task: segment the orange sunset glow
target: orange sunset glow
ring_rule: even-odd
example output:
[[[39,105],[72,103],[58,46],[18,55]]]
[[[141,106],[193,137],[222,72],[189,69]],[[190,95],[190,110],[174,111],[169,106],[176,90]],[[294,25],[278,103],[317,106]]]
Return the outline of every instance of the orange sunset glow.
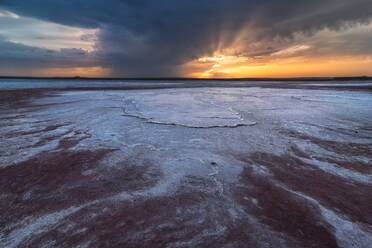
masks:
[[[278,59],[271,61],[258,63],[250,62],[249,58],[218,55],[220,56],[201,58],[194,62],[192,62],[193,66],[198,66],[203,67],[207,64],[210,69],[189,74],[188,77],[205,78],[247,78],[251,77],[255,78],[268,77],[281,77],[285,78],[296,77],[325,77],[332,76],[336,77],[349,76],[370,75],[372,63],[372,57],[340,57],[310,58],[304,57],[294,58]]]
[[[104,248],[263,248],[372,248],[372,0],[59,0],[0,0],[0,248],[67,248],[71,247]]]
[[[0,76],[83,77],[126,77],[130,78],[143,77],[153,78],[160,77],[223,78],[267,78],[372,76],[372,13],[367,12],[369,4],[363,0],[359,4],[345,1],[326,4],[316,3],[299,4],[291,3],[291,8],[299,10],[292,12],[286,9],[278,12],[277,4],[242,3],[229,3],[224,1],[207,6],[201,5],[206,12],[195,16],[190,14],[200,10],[197,6],[186,4],[188,8],[183,9],[176,6],[167,12],[167,6],[160,7],[175,19],[171,20],[156,11],[159,6],[155,5],[148,9],[147,19],[131,19],[131,11],[110,20],[111,10],[102,15],[89,11],[79,19],[80,13],[74,13],[65,18],[36,11],[21,7],[17,8],[7,4],[0,8]],[[367,10],[362,16],[359,12],[361,8]],[[182,17],[176,18],[178,12]],[[216,9],[208,12],[209,8]],[[252,4],[257,8],[250,8]]]
[[[338,31],[326,29],[322,30],[312,36],[297,33],[290,39],[276,39],[274,44],[279,48],[272,48],[272,42],[265,41],[248,43],[244,38],[246,34],[241,34],[234,39],[230,46],[226,47],[215,52],[210,56],[201,57],[185,65],[193,70],[185,76],[200,78],[265,78],[276,77],[280,78],[301,77],[336,77],[351,76],[372,75],[372,55],[367,53],[358,52],[360,44],[367,45],[364,41],[358,41],[352,38],[367,34],[372,34],[372,24],[368,25],[360,25],[351,29],[345,29]],[[270,47],[268,52],[266,47]]]

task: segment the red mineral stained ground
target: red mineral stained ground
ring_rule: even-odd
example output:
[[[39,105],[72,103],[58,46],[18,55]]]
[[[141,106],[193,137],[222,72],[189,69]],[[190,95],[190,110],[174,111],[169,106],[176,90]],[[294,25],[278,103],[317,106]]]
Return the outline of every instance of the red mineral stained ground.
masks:
[[[370,84],[353,86],[350,82],[344,87],[328,84],[313,86],[302,83],[265,84],[258,88],[255,82],[235,85],[232,81],[230,85],[214,85],[210,83],[202,89],[198,82],[187,88],[182,84],[141,86],[99,87],[36,89],[0,89],[0,247],[330,247],[368,247],[372,241],[372,194],[372,155],[372,97]]]

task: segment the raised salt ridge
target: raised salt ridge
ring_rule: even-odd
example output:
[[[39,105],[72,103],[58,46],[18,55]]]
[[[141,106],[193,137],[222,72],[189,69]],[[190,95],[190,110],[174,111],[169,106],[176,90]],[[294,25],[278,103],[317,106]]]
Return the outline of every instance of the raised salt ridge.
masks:
[[[252,126],[258,123],[254,121],[246,120],[242,115],[242,113],[234,109],[230,102],[224,102],[226,95],[222,94],[212,95],[214,94],[206,94],[192,89],[192,95],[178,90],[165,90],[156,94],[131,94],[129,93],[127,97],[123,99],[123,108],[124,116],[133,117],[141,119],[147,123],[162,125],[187,127],[188,128],[234,128],[242,126]]]

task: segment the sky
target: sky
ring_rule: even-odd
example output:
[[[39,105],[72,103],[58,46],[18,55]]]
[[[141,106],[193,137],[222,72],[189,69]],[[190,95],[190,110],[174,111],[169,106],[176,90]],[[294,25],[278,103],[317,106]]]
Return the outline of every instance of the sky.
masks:
[[[372,0],[155,0],[4,0],[0,0],[0,75],[19,76],[143,77],[189,77],[212,78],[269,77],[320,77],[372,75]]]

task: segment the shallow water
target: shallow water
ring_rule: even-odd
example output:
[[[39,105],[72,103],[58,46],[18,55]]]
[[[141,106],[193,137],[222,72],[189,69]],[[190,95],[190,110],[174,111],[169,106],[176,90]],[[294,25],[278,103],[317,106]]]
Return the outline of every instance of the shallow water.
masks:
[[[292,87],[279,88],[277,83],[272,87],[227,87],[179,88],[132,90],[112,89],[110,85],[108,90],[90,88],[75,90],[68,89],[35,91],[18,95],[20,91],[0,91],[0,96],[9,100],[1,102],[0,147],[0,209],[3,214],[0,219],[0,246],[12,247],[39,246],[64,247],[68,246],[111,247],[147,247],[209,247],[213,246],[240,247],[367,247],[372,240],[372,215],[370,211],[372,183],[372,95],[370,90],[353,89],[305,88],[294,83]]]

